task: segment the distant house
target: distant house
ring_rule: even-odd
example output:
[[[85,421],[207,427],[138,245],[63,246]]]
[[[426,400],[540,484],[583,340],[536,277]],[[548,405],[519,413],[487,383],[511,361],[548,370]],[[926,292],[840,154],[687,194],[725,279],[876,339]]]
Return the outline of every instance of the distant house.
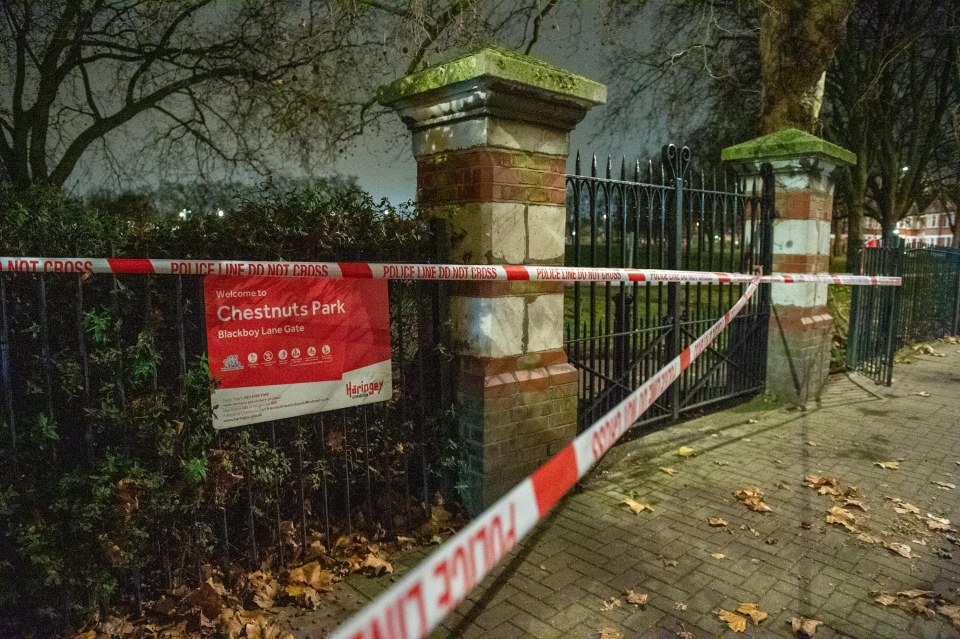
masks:
[[[924,209],[922,213],[913,213],[898,222],[894,233],[903,239],[906,247],[935,246],[949,247],[954,245],[953,227],[956,219],[957,208],[955,203],[938,198]],[[882,238],[882,229],[880,223],[872,218],[864,218],[863,227],[863,241],[868,246],[875,245]],[[836,225],[840,233],[840,241],[845,248],[847,239],[845,219]]]

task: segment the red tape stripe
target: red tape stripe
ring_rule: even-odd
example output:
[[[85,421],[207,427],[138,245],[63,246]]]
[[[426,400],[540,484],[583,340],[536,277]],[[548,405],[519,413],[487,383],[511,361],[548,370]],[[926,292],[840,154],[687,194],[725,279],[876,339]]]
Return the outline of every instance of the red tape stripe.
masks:
[[[373,276],[372,269],[368,263],[337,262],[343,276],[353,278],[372,278]]]
[[[155,272],[151,260],[138,258],[107,258],[107,262],[114,273],[131,274],[150,274]]]
[[[536,471],[531,476],[538,509],[539,517],[543,517],[577,481],[577,469],[576,452],[573,445],[569,444],[564,449]]]
[[[529,280],[530,276],[529,272],[524,266],[504,265],[503,268],[507,275],[507,280]]]

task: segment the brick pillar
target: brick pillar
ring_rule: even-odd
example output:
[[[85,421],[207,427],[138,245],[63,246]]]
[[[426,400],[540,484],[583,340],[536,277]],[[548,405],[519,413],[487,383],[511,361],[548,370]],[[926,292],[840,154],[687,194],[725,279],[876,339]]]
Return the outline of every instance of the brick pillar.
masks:
[[[606,100],[605,86],[531,58],[500,49],[489,48],[402,78],[381,91],[381,103],[394,107],[411,130],[417,166],[418,204],[447,223],[451,241],[449,261],[464,264],[562,264],[564,260],[566,172],[570,132],[591,107]],[[558,451],[576,434],[576,370],[568,362],[563,347],[564,285],[526,282],[459,282],[451,285],[450,324],[457,360],[456,388],[457,416],[466,453],[464,469],[465,501],[471,510],[480,511]]]
[[[773,272],[820,273],[829,272],[830,238],[833,205],[833,171],[838,165],[856,163],[856,157],[853,153],[797,129],[786,129],[723,150],[722,159],[740,164],[746,175],[759,175],[759,165],[769,162],[773,168],[776,186],[775,217],[773,224]],[[802,405],[819,395],[829,373],[832,320],[827,308],[827,284],[774,284],[771,293],[772,303],[768,341],[767,388],[784,400]]]

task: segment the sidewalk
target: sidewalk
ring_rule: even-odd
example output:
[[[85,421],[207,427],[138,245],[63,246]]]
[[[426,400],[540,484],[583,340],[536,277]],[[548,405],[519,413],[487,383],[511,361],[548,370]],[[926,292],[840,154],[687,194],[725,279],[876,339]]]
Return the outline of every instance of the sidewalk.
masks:
[[[892,389],[837,376],[831,380],[819,405],[806,411],[764,408],[763,401],[654,432],[614,448],[574,494],[568,496],[447,620],[435,637],[538,638],[579,637],[643,637],[794,637],[789,618],[799,616],[823,621],[814,637],[959,637],[959,633],[941,613],[930,618],[873,602],[878,591],[933,590],[950,604],[960,603],[960,551],[953,533],[927,529],[927,512],[960,523],[960,487],[960,451],[960,346],[938,343],[932,346],[945,357],[918,355],[911,364],[897,364]],[[303,625],[296,637],[321,637],[346,614],[389,583],[384,580],[352,579],[336,596],[344,611]],[[804,477],[813,473],[837,480],[842,487],[855,486],[866,512],[848,502],[845,509],[857,518],[855,533],[825,521],[828,508],[845,505],[843,499],[804,486]],[[755,603],[770,616],[758,626],[749,621],[744,634],[734,634],[718,617],[718,609],[735,610],[741,602]],[[734,497],[733,492],[751,486],[760,487],[771,512],[753,512]],[[628,497],[653,508],[635,515],[623,502]],[[882,542],[908,544],[912,559],[884,547]],[[646,605],[638,607],[627,603],[627,592],[649,595]],[[694,449],[696,456],[684,458],[675,453],[681,445]],[[899,469],[884,469],[874,462],[899,461]],[[859,532],[881,539],[881,543],[858,541]],[[728,525],[710,526],[709,518],[722,518]]]

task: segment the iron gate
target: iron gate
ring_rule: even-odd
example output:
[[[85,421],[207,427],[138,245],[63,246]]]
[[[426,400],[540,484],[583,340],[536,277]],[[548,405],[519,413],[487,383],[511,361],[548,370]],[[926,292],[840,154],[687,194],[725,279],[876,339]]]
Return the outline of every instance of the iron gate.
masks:
[[[943,247],[927,247],[904,249],[899,238],[878,247],[862,248],[860,274],[899,276],[903,278],[902,287],[854,287],[852,292],[847,357],[847,365],[879,383],[890,385],[892,381],[892,369],[896,350],[909,344],[937,339],[960,332],[960,250]]]
[[[660,162],[635,163],[629,175],[624,161],[617,180],[608,159],[604,178],[598,175],[596,155],[592,160],[589,175],[583,175],[578,153],[575,174],[567,176],[567,266],[654,268],[748,272],[761,265],[769,273],[772,261],[773,175],[769,163],[762,166],[762,177],[747,183],[728,175],[707,177],[703,172],[691,177],[689,148],[664,147]],[[579,429],[584,430],[703,333],[735,303],[746,287],[739,284],[655,284],[575,283],[567,289],[565,311],[565,344],[569,359],[579,370]],[[764,388],[770,287],[765,284],[717,341],[672,386],[637,422],[647,424],[662,420],[675,420],[683,413],[726,401],[747,398]]]

